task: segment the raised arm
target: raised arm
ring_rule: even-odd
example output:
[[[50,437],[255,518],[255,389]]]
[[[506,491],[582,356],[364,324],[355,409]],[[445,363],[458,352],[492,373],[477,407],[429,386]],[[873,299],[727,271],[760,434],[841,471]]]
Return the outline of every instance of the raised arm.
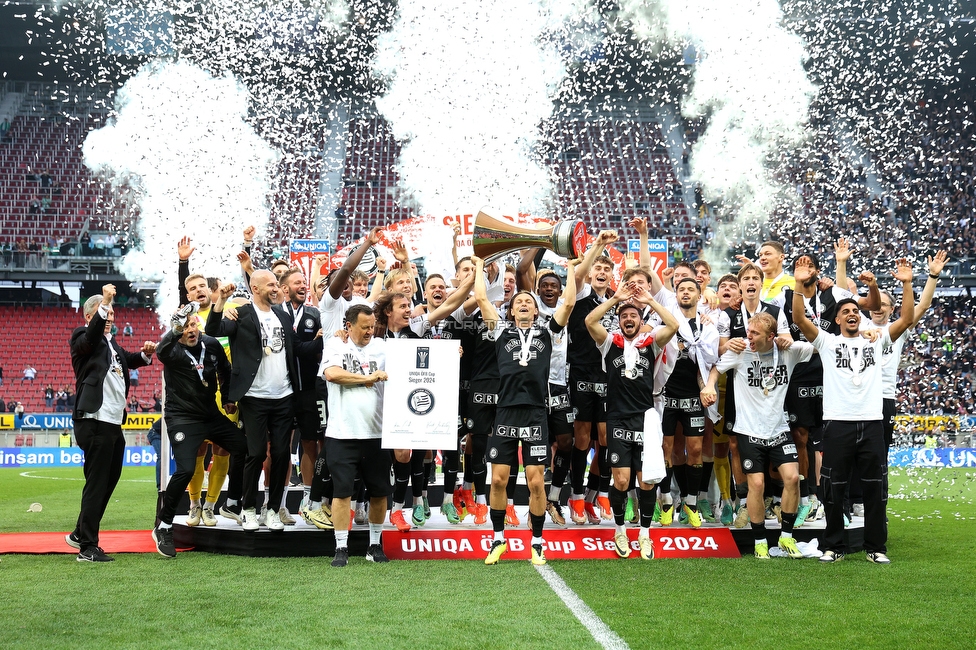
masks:
[[[484,266],[484,260],[476,256],[472,256],[471,260],[475,267],[474,292],[476,301],[482,313],[482,317],[489,329],[494,329],[499,319],[497,311],[495,307],[489,300],[487,294],[487,287]]]
[[[427,318],[430,325],[435,325],[442,320],[450,315],[462,305],[468,297],[474,282],[474,275],[469,275],[461,284],[459,288],[453,292],[440,306],[427,314]]]
[[[928,268],[928,277],[917,305],[915,308],[915,318],[912,326],[917,325],[932,304],[935,290],[938,285],[940,275],[948,259],[946,250],[939,250],[935,257],[927,256]]]
[[[835,282],[836,286],[843,288],[847,288],[847,263],[851,253],[851,249],[848,240],[844,237],[840,237],[834,245],[835,265],[836,263]]]
[[[630,221],[630,225],[638,232],[640,239],[640,258],[639,262],[640,268],[644,269],[651,277],[651,293],[656,296],[664,286],[657,274],[651,270],[647,220],[643,217],[636,217]]]
[[[880,292],[875,275],[869,271],[862,271],[858,278],[858,281],[868,286],[868,296],[857,299],[859,308],[864,311],[873,311],[880,308],[881,300]]]
[[[580,263],[580,259],[575,259],[567,261],[567,275],[566,286],[563,293],[563,303],[558,307],[553,315],[553,320],[559,325],[564,327],[568,322],[569,318],[576,303],[577,287],[577,273],[576,268]]]
[[[318,286],[322,278],[321,269],[328,261],[328,256],[324,254],[316,254],[313,259],[309,282],[309,286],[312,290],[312,297],[311,302],[313,306],[317,307],[321,296]]]
[[[590,271],[594,262],[604,251],[608,245],[618,240],[617,232],[613,230],[605,230],[600,232],[595,240],[593,245],[585,254],[581,261],[576,267],[575,275],[576,279],[576,286],[581,287]]]
[[[598,346],[601,346],[610,334],[602,324],[603,317],[613,308],[621,302],[629,299],[631,294],[631,286],[621,284],[615,294],[605,301],[596,307],[585,317],[584,322],[591,337]]]
[[[679,325],[678,321],[670,309],[657,302],[649,292],[645,290],[644,292],[636,297],[639,301],[651,308],[662,320],[663,326],[657,329],[655,333],[655,341],[658,346],[662,348],[671,340],[678,329]]]
[[[236,331],[236,320],[226,319],[223,316],[223,310],[227,300],[236,291],[236,287],[233,283],[227,282],[221,284],[218,289],[205,325],[205,333],[210,336],[216,336],[229,335],[232,330]]]
[[[794,322],[799,328],[806,340],[812,342],[818,335],[820,330],[806,315],[806,308],[803,300],[803,296],[800,290],[804,282],[810,279],[815,273],[813,266],[806,266],[798,264],[794,271],[795,286],[794,284],[792,311]]]
[[[195,249],[192,245],[189,236],[184,236],[178,243],[177,249],[179,262],[178,267],[178,280],[179,302],[182,305],[187,303],[188,299],[185,283],[190,274],[188,261]]]
[[[366,252],[379,241],[379,227],[374,227],[360,246],[347,257],[343,264],[333,277],[333,278],[327,290],[333,299],[338,299],[347,285],[350,276],[352,272],[360,263]]]
[[[896,279],[902,282],[903,290],[901,312],[899,318],[892,323],[889,328],[889,337],[893,341],[899,338],[906,330],[915,324],[915,309],[913,289],[913,273],[911,265],[904,257],[897,261],[895,270],[891,275]]]
[[[536,275],[537,269],[545,253],[545,249],[539,248],[522,249],[520,260],[516,268],[516,285],[518,290],[535,291]]]

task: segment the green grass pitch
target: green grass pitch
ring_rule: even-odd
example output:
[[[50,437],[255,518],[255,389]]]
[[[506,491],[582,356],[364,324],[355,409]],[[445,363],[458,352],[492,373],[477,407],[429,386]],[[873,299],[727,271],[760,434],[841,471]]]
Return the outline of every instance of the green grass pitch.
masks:
[[[118,554],[111,565],[76,563],[73,555],[5,555],[0,562],[0,647],[7,648],[318,648],[587,648],[599,646],[528,562],[505,562],[492,568],[473,561],[397,562],[376,566],[354,557],[346,570],[332,570],[328,558],[255,559],[187,552],[170,561],[153,554]],[[886,567],[871,565],[860,552],[831,567],[812,561],[701,560],[637,561],[554,561],[549,564],[612,630],[632,648],[960,648],[976,647],[976,629],[971,612],[976,586],[976,471],[962,469],[892,470],[889,549],[894,564]],[[0,532],[68,531],[76,518],[81,486],[80,470],[32,470],[33,479],[9,469],[0,470]],[[149,529],[155,501],[151,469],[127,468],[103,521],[103,529]],[[44,505],[41,513],[27,512],[32,501]]]

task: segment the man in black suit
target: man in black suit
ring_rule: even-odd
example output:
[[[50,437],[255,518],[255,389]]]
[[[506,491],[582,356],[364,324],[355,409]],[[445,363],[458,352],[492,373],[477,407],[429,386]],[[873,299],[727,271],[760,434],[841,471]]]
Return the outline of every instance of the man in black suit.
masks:
[[[76,383],[76,399],[73,414],[75,437],[85,456],[84,465],[85,484],[82,492],[81,509],[74,531],[66,536],[66,543],[80,550],[77,561],[105,562],[113,560],[98,547],[99,525],[107,505],[121,474],[125,443],[121,426],[126,417],[126,400],[129,387],[129,369],[148,365],[157,345],[153,341],[145,342],[140,352],[128,353],[111,337],[110,330],[114,322],[113,302],[116,286],[109,284],[102,287],[102,296],[93,296],[84,303],[83,310],[87,325],[75,329],[71,335],[70,348]]]
[[[235,318],[224,318],[224,304],[237,288],[231,283],[224,283],[218,288],[206,325],[206,334],[210,336],[225,336],[229,338],[232,363],[230,386],[225,398],[226,402],[237,402],[248,445],[244,474],[242,526],[247,532],[260,528],[256,511],[256,495],[260,473],[270,445],[271,469],[269,480],[269,504],[277,505],[281,503],[290,460],[289,438],[294,415],[294,395],[301,389],[296,354],[313,355],[322,348],[320,342],[299,342],[294,332],[292,318],[284,309],[276,304],[279,290],[277,278],[270,271],[259,270],[250,277],[252,304],[238,306]],[[264,523],[270,530],[283,530],[284,526],[276,509],[269,506]]]
[[[285,297],[284,308],[292,318],[294,330],[298,341],[315,343],[316,349],[315,354],[297,359],[300,389],[296,398],[296,427],[299,433],[301,448],[300,473],[303,486],[303,504],[309,496],[315,463],[324,440],[324,419],[320,413],[319,394],[316,388],[316,382],[323,344],[323,333],[321,327],[319,311],[314,307],[305,304],[307,293],[307,283],[303,272],[296,268],[289,268],[279,279],[279,286]],[[286,506],[284,502],[280,505],[279,514],[283,520],[291,513],[284,512]]]

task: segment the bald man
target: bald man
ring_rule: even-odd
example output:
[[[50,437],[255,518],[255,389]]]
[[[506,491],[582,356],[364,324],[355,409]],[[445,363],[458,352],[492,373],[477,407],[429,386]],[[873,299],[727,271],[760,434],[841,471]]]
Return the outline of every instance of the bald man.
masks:
[[[271,468],[269,479],[269,503],[281,504],[289,466],[290,454],[289,442],[294,412],[294,396],[301,388],[296,356],[315,356],[316,342],[299,343],[294,332],[292,316],[278,304],[280,288],[276,276],[268,270],[258,270],[250,278],[252,303],[237,308],[235,319],[222,317],[225,304],[236,288],[233,283],[224,283],[218,287],[206,325],[206,333],[211,336],[226,336],[229,340],[232,362],[232,372],[226,401],[237,402],[248,448],[244,471],[244,482],[241,506],[228,502],[227,508],[235,512],[241,507],[241,525],[245,531],[254,531],[260,527],[256,510],[256,496],[260,474],[270,446]],[[284,530],[276,508],[269,507],[264,523],[271,531]]]

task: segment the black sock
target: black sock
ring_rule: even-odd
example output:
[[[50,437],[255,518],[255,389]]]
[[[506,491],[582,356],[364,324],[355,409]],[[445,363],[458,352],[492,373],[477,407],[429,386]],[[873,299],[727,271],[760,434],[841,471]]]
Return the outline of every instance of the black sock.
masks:
[[[809,488],[807,479],[804,477],[799,480],[799,497],[801,498],[809,496]]]
[[[792,534],[797,516],[796,512],[789,513],[783,512],[782,515],[782,532]]]
[[[745,505],[748,495],[748,483],[744,483],[741,485],[736,484],[736,494],[741,504]]]
[[[473,468],[472,477],[476,495],[480,496],[487,494],[487,469],[485,455],[488,440],[487,436],[477,435],[472,437],[472,460]]]
[[[433,459],[424,459],[424,474],[423,489],[425,492],[436,477],[436,463],[433,462]]]
[[[518,465],[510,468],[510,476],[508,482],[506,491],[508,499],[514,499],[516,487],[518,476]]]
[[[767,541],[766,534],[766,529],[765,522],[760,523],[750,522],[754,535],[755,540],[764,542]]]
[[[625,523],[625,515],[626,493],[617,489],[615,485],[611,485],[609,489],[609,498],[616,526],[623,526]]]
[[[473,458],[472,454],[468,453],[463,453],[464,462],[464,466],[463,481],[467,483],[473,483]]]
[[[442,465],[443,469],[444,489],[445,493],[453,494],[456,488],[458,471],[458,465],[460,458],[459,450],[452,451],[444,451]]]
[[[324,450],[316,460],[314,467],[314,474],[310,491],[309,499],[313,501],[321,501],[325,492],[327,485],[331,489],[331,476],[328,470]]]
[[[600,475],[599,492],[607,492],[609,491],[612,478],[612,473],[609,458],[609,451],[607,447],[601,447],[599,455],[599,465]]]
[[[504,530],[505,518],[506,510],[502,510],[490,509],[489,514],[492,526],[494,532],[500,532]]]
[[[696,488],[701,484],[701,475],[704,467],[700,465],[694,465],[686,466],[686,480],[688,487],[688,497],[693,495],[697,498],[697,490],[693,491]]]
[[[426,480],[423,452],[413,451],[410,463],[411,477],[411,483],[412,497],[417,498],[422,497],[423,492]]]
[[[687,480],[687,464],[674,465],[673,472],[674,477],[677,481],[679,492],[682,498],[686,497],[689,494]]]
[[[784,483],[781,479],[774,482],[773,491],[773,496],[775,501],[779,502],[781,501],[784,488]]]
[[[543,533],[543,529],[545,520],[545,515],[536,515],[529,512],[529,517],[531,525],[532,537],[541,537]]]
[[[393,467],[395,482],[393,494],[393,503],[404,503],[410,478],[410,464],[401,462],[394,460]]]
[[[701,477],[698,490],[701,493],[707,493],[709,489],[713,470],[714,461],[704,461],[702,464]]]
[[[598,491],[600,483],[600,477],[598,473],[590,472],[587,479],[587,484],[586,486],[588,490]]]
[[[645,529],[651,526],[653,515],[657,488],[655,487],[650,490],[638,490],[638,498],[640,513],[640,526]]]
[[[554,459],[551,485],[557,488],[561,488],[565,485],[565,480],[569,473],[572,462],[572,453],[570,450],[562,451],[557,450]]]
[[[587,450],[581,450],[574,447],[571,453],[571,481],[573,494],[583,494],[584,480],[586,475],[587,455]]]
[[[666,475],[664,479],[658,486],[660,490],[662,496],[670,493],[673,474],[673,467],[669,465],[666,468]]]

